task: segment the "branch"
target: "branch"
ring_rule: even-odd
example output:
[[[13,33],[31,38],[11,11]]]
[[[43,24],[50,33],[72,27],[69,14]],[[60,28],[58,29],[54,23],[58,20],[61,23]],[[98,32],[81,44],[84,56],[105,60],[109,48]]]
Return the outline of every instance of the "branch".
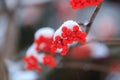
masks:
[[[3,56],[0,56],[0,73],[1,71],[0,79],[3,80],[8,80],[8,71],[6,66],[4,62]]]
[[[94,11],[88,23],[89,24],[81,23],[82,22],[78,23],[80,26],[86,27],[86,31],[84,31],[88,34],[91,27],[98,13],[100,9],[102,4],[101,4],[97,6]],[[76,44],[79,45],[79,44],[80,43]]]
[[[85,27],[87,26],[83,23],[82,22],[78,23],[79,25]]]
[[[18,31],[16,23],[14,13],[15,15],[15,10],[9,10],[9,8],[8,8],[6,3],[5,0],[2,0],[4,11],[4,12],[7,16],[8,18],[8,22],[6,27],[5,38],[3,45],[2,53],[4,53],[3,56],[6,57],[12,57],[14,53],[15,54],[17,49],[16,45],[17,47],[17,40],[18,42],[17,38],[18,40]]]
[[[77,62],[65,62],[64,68],[63,66],[62,68],[78,69],[88,70],[92,70],[102,72],[109,73],[109,67],[103,66],[96,64],[91,63]]]
[[[89,23],[86,27],[86,33],[88,34],[89,31],[97,15],[100,9],[102,4],[100,4],[100,5],[96,7],[89,21]]]
[[[87,42],[89,43],[97,41],[108,44],[120,45],[120,38],[112,39],[101,39],[97,38],[99,39],[92,39],[89,41]]]

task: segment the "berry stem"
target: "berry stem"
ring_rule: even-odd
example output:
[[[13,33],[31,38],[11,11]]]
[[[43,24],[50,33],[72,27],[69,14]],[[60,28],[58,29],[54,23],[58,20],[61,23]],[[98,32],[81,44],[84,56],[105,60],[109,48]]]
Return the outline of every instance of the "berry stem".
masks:
[[[84,23],[81,22],[77,24],[81,25],[80,26],[86,27]]]
[[[94,11],[89,21],[89,23],[86,27],[86,33],[88,34],[91,27],[97,15],[100,10],[102,4],[101,4],[97,6]]]

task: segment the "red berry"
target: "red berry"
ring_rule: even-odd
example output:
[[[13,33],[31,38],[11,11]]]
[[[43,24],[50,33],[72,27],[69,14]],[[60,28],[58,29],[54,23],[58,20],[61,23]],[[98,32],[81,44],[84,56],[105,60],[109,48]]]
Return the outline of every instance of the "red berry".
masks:
[[[59,44],[58,47],[61,48],[62,48],[62,44]]]
[[[39,50],[39,46],[35,46],[37,47],[35,49],[38,53],[40,49]]]
[[[58,41],[62,38],[60,36],[56,36],[55,39],[57,41]]]
[[[51,59],[47,56],[46,56],[42,59],[44,60],[43,64],[45,65],[49,64],[50,60]]]
[[[44,60],[43,64],[51,67],[55,67],[56,65],[56,61],[55,61],[53,56],[46,56],[42,59]]]
[[[67,50],[63,50],[61,53],[62,56],[66,56],[67,52]]]
[[[27,64],[26,67],[27,70],[32,70],[34,68],[29,64]]]
[[[41,72],[42,70],[40,66],[36,66],[35,70],[36,68],[36,71]]]
[[[68,37],[71,36],[72,31],[70,29],[67,31],[67,35]]]
[[[73,27],[73,31],[78,31],[79,30],[79,26],[76,25]]]
[[[66,26],[65,25],[62,29],[62,32],[66,32],[68,30]]]
[[[23,61],[28,62],[29,59],[25,56],[23,59]]]
[[[65,39],[61,41],[63,42],[64,46],[65,45],[69,42]]]
[[[53,61],[48,65],[53,68],[56,67],[57,64],[56,61]]]
[[[68,36],[64,33],[62,33],[62,37],[65,38]]]
[[[36,63],[37,63],[37,61],[36,56],[35,58],[32,54],[29,58],[30,58],[31,62]]]
[[[72,32],[71,35],[74,39],[76,36],[76,32]]]

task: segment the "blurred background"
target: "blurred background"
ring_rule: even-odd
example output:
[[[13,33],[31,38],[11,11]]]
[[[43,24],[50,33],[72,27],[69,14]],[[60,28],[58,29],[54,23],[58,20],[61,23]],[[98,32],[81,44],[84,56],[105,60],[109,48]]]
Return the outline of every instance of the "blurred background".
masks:
[[[69,52],[69,54],[60,61],[58,66],[54,69],[49,69],[44,71],[40,73],[38,73],[34,71],[29,71],[25,69],[25,65],[22,59],[25,54],[28,47],[33,43],[35,31],[43,27],[50,27],[55,29],[55,30],[60,27],[63,22],[67,20],[74,20],[78,22],[84,22],[88,21],[91,16],[93,12],[95,7],[86,8],[81,10],[73,10],[70,5],[69,0],[0,0],[0,75],[0,80],[120,80],[120,26],[119,28],[120,22],[119,23],[120,19],[119,13],[120,15],[120,0],[105,0],[98,15],[97,16],[87,37],[90,42],[88,44],[77,47],[72,48]],[[85,30],[85,27],[81,29]]]

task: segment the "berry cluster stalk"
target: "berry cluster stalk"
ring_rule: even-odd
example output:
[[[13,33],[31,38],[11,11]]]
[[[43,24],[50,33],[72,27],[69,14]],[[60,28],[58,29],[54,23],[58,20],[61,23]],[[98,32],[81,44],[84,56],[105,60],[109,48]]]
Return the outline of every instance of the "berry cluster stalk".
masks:
[[[89,31],[97,15],[100,10],[102,4],[101,4],[97,6],[94,11],[91,17],[87,26],[86,27],[86,33],[88,34]]]

